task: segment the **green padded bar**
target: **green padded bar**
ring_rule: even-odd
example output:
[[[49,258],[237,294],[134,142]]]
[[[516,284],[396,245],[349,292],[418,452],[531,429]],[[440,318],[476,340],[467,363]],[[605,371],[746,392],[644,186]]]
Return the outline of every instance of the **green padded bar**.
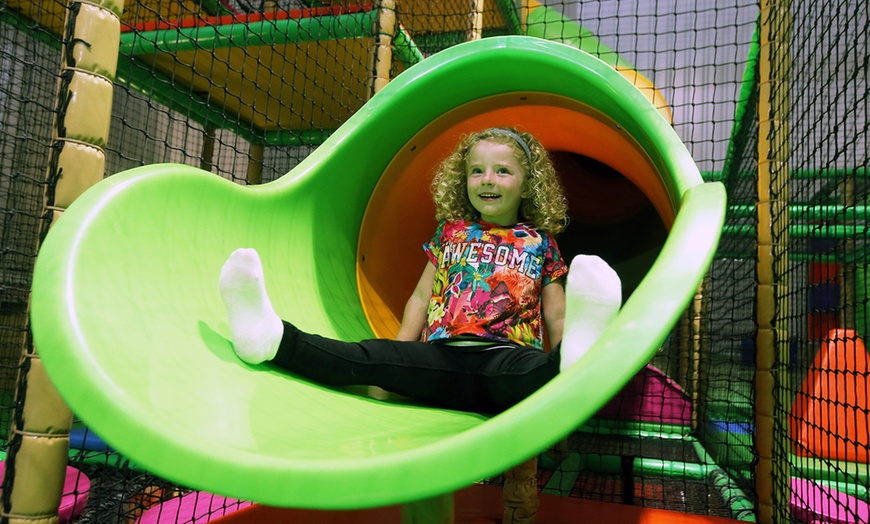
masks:
[[[36,263],[32,299],[32,325],[35,344],[55,385],[77,415],[113,447],[153,473],[186,486],[278,506],[337,508],[383,506],[447,493],[507,469],[562,438],[588,419],[652,357],[694,294],[712,258],[724,218],[725,194],[721,184],[705,184],[682,142],[644,97],[606,63],[565,45],[522,36],[487,39],[457,46],[411,67],[381,91],[309,157],[277,182],[246,188],[186,165],[149,165],[109,177],[81,196],[51,229]],[[648,155],[677,214],[659,255],[610,328],[579,363],[514,408],[492,418],[375,399],[326,388],[263,366],[248,366],[234,357],[216,283],[222,263],[240,245],[260,250],[269,290],[278,313],[306,330],[344,339],[359,339],[372,333],[361,305],[356,278],[357,241],[369,196],[391,159],[428,123],[460,106],[486,97],[515,92],[546,93],[582,102],[612,119]]]

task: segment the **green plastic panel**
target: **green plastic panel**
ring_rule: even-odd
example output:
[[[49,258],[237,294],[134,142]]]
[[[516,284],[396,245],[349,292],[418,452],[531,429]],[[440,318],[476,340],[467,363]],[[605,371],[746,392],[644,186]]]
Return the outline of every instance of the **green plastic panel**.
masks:
[[[692,297],[712,258],[724,218],[725,196],[720,184],[704,184],[684,145],[648,101],[620,75],[596,58],[564,45],[520,36],[488,39],[457,46],[413,66],[388,85],[300,165],[276,182],[248,189],[187,165],[150,165],[104,179],[75,202],[50,231],[36,263],[32,297],[32,324],[35,344],[55,385],[74,411],[110,445],[154,473],[187,486],[278,506],[342,508],[381,506],[446,493],[502,471],[562,438],[591,416],[651,358]],[[349,340],[372,333],[361,307],[355,274],[357,240],[369,196],[390,159],[427,123],[458,106],[480,98],[517,91],[551,93],[584,103],[607,115],[637,142],[656,167],[678,214],[659,256],[607,332],[576,366],[509,411],[492,418],[373,399],[320,386],[261,366],[249,366],[234,358],[216,283],[223,260],[238,246],[255,247],[262,255],[269,290],[279,314],[308,330]]]

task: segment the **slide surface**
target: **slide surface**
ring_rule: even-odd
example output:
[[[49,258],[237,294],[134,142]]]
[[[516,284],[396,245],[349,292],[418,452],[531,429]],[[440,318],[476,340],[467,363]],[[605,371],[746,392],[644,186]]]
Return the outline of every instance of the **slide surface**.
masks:
[[[352,508],[388,505],[449,492],[502,471],[550,446],[591,416],[651,358],[692,297],[713,256],[724,216],[725,196],[720,184],[704,184],[684,145],[647,99],[610,66],[574,48],[529,37],[503,37],[462,44],[425,60],[397,77],[301,164],[276,182],[245,188],[189,166],[162,164],[138,168],[107,178],[77,200],[49,232],[38,258],[33,283],[32,325],[35,344],[55,385],[77,415],[111,446],[155,474],[192,488],[271,505],[313,508]],[[548,149],[593,157],[621,172],[649,201],[669,233],[613,325],[579,362],[522,403],[495,417],[441,410],[326,388],[263,366],[248,366],[234,357],[217,284],[221,264],[236,247],[255,247],[262,255],[269,293],[279,314],[312,333],[352,340],[395,329],[398,297],[408,295],[426,260],[420,248],[434,227],[427,189],[432,164],[449,151],[463,132],[490,125],[518,125],[539,135]],[[639,239],[615,239],[632,246]]]

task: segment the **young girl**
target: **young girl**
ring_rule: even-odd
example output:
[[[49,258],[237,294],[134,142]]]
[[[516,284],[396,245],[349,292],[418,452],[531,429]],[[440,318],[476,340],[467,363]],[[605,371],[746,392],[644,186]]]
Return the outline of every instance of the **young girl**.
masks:
[[[512,129],[492,128],[467,136],[441,165],[431,185],[439,225],[430,241],[423,246],[429,260],[406,306],[396,340],[376,339],[348,343],[305,333],[277,317],[265,292],[261,263],[255,250],[241,249],[232,254],[222,269],[219,283],[231,330],[235,352],[243,360],[253,364],[268,361],[281,368],[331,386],[372,385],[440,407],[497,414],[524,399],[578,359],[598,337],[621,304],[620,282],[614,271],[599,258],[578,256],[572,264],[567,304],[573,324],[568,326],[570,347],[560,350],[566,313],[566,294],[562,278],[568,271],[553,237],[567,225],[567,202],[547,152],[532,135]],[[505,473],[503,523],[533,523],[538,503],[536,458],[529,459]],[[408,507],[409,515],[430,510],[424,505]],[[552,350],[543,352],[544,323]]]
[[[511,129],[491,128],[467,136],[441,165],[431,185],[440,225],[424,248],[429,260],[405,308],[397,338],[344,342],[306,333],[277,317],[266,294],[260,261],[254,249],[240,249],[233,253],[222,268],[219,286],[228,317],[235,353],[244,361],[254,364],[268,361],[281,368],[329,386],[373,385],[437,407],[496,414],[523,400],[577,359],[601,332],[620,305],[619,278],[598,257],[578,257],[573,265],[569,303],[581,325],[572,327],[578,342],[564,352],[560,349],[567,303],[562,277],[569,271],[553,237],[566,226],[567,201],[546,150],[531,134]],[[551,349],[543,351],[545,324]]]

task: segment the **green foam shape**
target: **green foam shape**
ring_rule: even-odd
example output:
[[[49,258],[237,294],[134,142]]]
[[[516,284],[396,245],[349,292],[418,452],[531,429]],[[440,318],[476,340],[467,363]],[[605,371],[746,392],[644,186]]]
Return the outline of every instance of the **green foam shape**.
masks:
[[[500,37],[462,44],[425,60],[396,78],[302,163],[276,182],[245,188],[187,165],[150,165],[120,173],[97,184],[68,209],[46,237],[35,267],[32,300],[32,327],[35,344],[53,382],[74,411],[109,444],[151,472],[186,486],[278,506],[339,509],[388,505],[446,493],[502,471],[557,442],[591,416],[651,358],[691,300],[713,256],[724,216],[725,194],[721,184],[704,184],[683,143],[643,96],[608,65],[574,48],[529,37]],[[427,123],[467,101],[513,91],[544,92],[582,101],[608,115],[639,143],[661,175],[677,214],[660,254],[613,324],[579,363],[514,408],[493,417],[376,400],[327,388],[260,366],[251,367],[234,358],[216,284],[221,265],[232,250],[242,245],[260,250],[275,308],[302,328],[347,340],[371,335],[357,292],[355,265],[357,239],[369,194],[392,157]]]

